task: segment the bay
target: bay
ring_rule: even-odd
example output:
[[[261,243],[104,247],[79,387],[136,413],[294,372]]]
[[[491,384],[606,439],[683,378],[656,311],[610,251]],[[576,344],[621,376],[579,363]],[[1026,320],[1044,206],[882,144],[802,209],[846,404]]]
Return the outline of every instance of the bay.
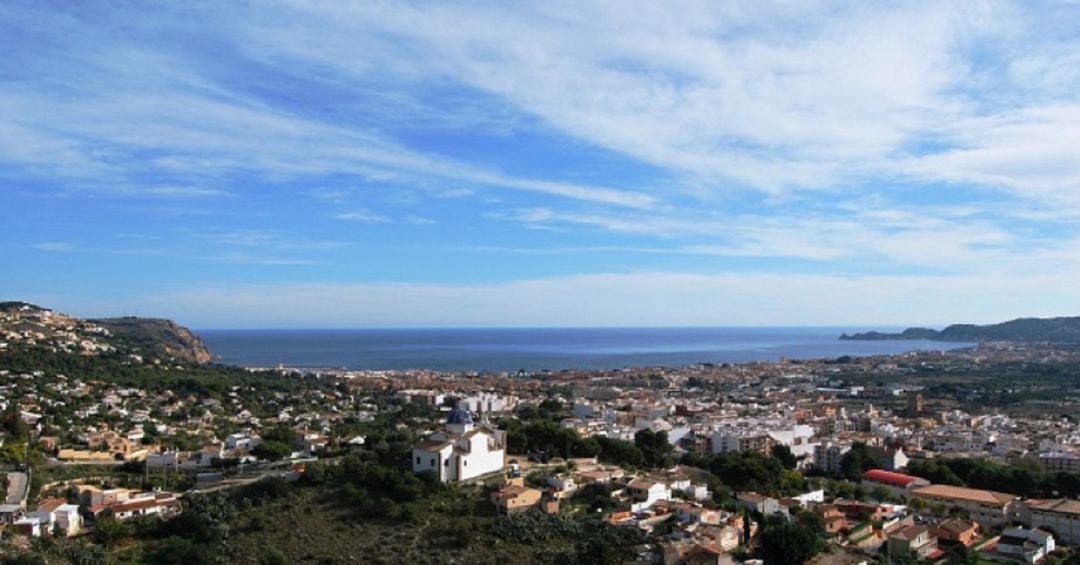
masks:
[[[793,327],[747,328],[720,327],[716,328],[513,328],[242,330],[202,330],[197,332],[222,363],[251,367],[267,367],[338,368],[360,370],[429,369],[444,371],[529,371],[575,369],[608,369],[643,366],[681,366],[702,363],[729,363],[791,359],[812,359],[901,353],[918,350],[945,350],[972,345],[929,341],[839,341],[840,333],[864,331],[868,328]]]

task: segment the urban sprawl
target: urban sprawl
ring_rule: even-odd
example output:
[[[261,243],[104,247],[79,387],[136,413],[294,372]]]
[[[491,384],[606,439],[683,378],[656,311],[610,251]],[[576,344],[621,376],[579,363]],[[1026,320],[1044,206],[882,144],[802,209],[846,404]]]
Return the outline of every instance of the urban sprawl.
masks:
[[[510,549],[551,547],[548,557],[578,559],[609,549],[582,541],[570,547],[530,534],[557,524],[586,524],[567,537],[594,528],[622,544],[602,555],[620,561],[663,563],[778,562],[1065,562],[1080,542],[1080,351],[1051,345],[991,343],[952,352],[919,352],[893,356],[614,370],[487,374],[275,368],[249,369],[185,363],[144,349],[128,351],[95,323],[28,306],[0,312],[0,404],[6,499],[0,509],[3,554],[83,555],[109,561],[125,547],[161,552],[180,543],[144,524],[150,521],[197,529],[213,496],[232,503],[228,522],[254,521],[271,503],[250,493],[331,488],[340,504],[359,507],[358,524],[390,522],[416,531],[412,546],[390,544],[385,555],[339,556],[346,561],[374,561],[394,555],[414,561],[440,561],[438,535],[453,540],[451,526],[415,517],[456,499],[477,500],[468,524]],[[222,549],[225,560],[245,558]]]

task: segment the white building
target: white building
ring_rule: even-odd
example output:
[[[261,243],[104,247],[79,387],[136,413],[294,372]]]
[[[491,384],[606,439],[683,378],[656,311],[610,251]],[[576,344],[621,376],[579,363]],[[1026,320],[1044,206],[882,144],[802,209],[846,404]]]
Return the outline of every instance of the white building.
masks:
[[[16,520],[13,525],[14,530],[20,534],[32,537],[40,537],[42,534],[41,520],[38,518],[27,517]]]
[[[490,430],[475,426],[469,412],[462,408],[455,408],[449,415],[446,425],[446,431],[433,434],[426,440],[414,447],[412,454],[413,472],[433,471],[441,482],[462,481],[500,471],[504,468],[505,450],[505,434],[500,430]]]
[[[121,521],[141,516],[156,515],[169,515],[180,511],[180,501],[170,493],[148,493],[137,498],[132,498],[124,502],[120,502],[107,507],[115,519]]]
[[[663,500],[672,500],[672,494],[671,490],[665,483],[641,478],[635,478],[627,485],[626,490],[633,502],[631,506],[631,511],[640,511],[651,507],[657,502]]]
[[[261,438],[259,436],[243,433],[235,433],[226,437],[225,443],[225,447],[230,450],[241,449],[251,450],[263,443]]]
[[[48,499],[42,501],[35,511],[28,513],[27,517],[39,520],[42,528],[49,532],[57,531],[64,537],[77,535],[81,530],[82,522],[77,505],[69,504],[63,499]]]
[[[1060,542],[1072,545],[1080,545],[1080,501],[1064,499],[1052,499],[1048,500],[1026,500],[1019,504],[1019,512],[1021,520],[1025,525],[1034,528],[1045,528],[1054,532]]]
[[[1029,530],[1021,528],[1008,528],[1003,531],[997,543],[996,552],[999,556],[1015,559],[1025,563],[1034,564],[1039,562],[1056,549],[1055,541],[1052,535],[1040,530]]]
[[[462,408],[467,410],[472,413],[485,414],[496,412],[503,412],[513,410],[517,404],[517,397],[487,392],[482,392],[477,394],[466,397],[458,401],[457,405]]]
[[[909,460],[902,448],[896,447],[898,448],[891,448],[886,450],[883,460],[882,468],[888,471],[902,471],[908,466]]]

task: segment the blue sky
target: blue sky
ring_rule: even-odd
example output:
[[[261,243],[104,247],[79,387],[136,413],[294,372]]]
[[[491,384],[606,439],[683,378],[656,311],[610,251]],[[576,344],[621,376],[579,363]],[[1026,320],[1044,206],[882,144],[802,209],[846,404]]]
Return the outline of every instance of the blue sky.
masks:
[[[0,297],[29,300],[79,315],[133,314],[170,317],[196,327],[317,327],[531,325],[906,325],[1080,314],[1080,5],[1074,2],[815,3],[711,2],[376,3],[372,2],[96,3],[12,2],[0,6]]]

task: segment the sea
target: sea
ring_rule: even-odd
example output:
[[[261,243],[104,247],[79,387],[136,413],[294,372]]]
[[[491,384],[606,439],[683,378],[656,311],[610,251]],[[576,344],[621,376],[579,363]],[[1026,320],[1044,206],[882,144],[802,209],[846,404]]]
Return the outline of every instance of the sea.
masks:
[[[840,334],[865,331],[869,328],[796,327],[748,328],[711,328],[539,328],[263,330],[202,330],[196,332],[222,363],[248,367],[288,367],[322,369],[379,370],[428,369],[443,371],[506,372],[575,369],[612,369],[649,366],[683,366],[704,363],[732,363],[789,359],[813,359],[902,353],[919,350],[941,351],[974,345],[929,341],[839,341]]]

